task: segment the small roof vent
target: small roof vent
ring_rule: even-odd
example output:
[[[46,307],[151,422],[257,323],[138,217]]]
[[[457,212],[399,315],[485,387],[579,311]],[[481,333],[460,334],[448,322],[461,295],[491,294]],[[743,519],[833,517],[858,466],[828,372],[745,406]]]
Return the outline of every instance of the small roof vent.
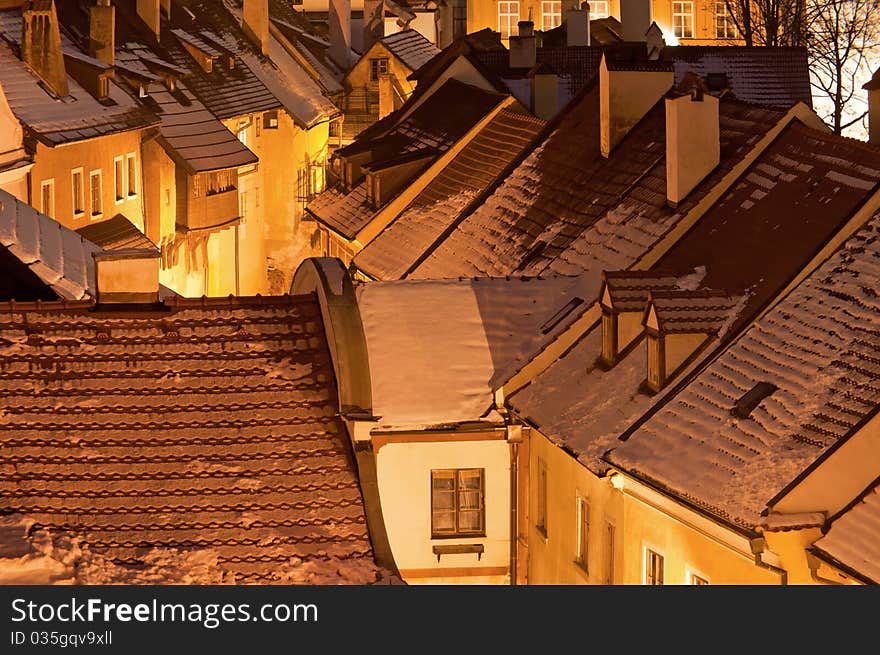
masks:
[[[778,389],[777,385],[767,382],[759,382],[753,386],[750,390],[738,399],[731,410],[731,414],[739,418],[750,418],[751,413],[764,399],[768,397]]]

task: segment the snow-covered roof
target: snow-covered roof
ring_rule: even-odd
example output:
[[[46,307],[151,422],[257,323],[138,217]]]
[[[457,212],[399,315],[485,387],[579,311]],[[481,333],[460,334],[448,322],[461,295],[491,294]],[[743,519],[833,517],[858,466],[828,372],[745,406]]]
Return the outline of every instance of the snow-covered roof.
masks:
[[[876,216],[770,311],[754,324],[608,456],[609,461],[727,520],[748,527],[759,525],[766,503],[834,443],[848,433],[880,400],[876,355],[880,350],[880,302],[876,293],[880,285],[880,215]],[[768,388],[746,419],[733,415],[735,403],[761,382]]]
[[[160,119],[139,104],[111,80],[109,84],[109,97],[112,103],[101,103],[89,93],[72,77],[68,76],[69,95],[64,98],[56,99],[45,90],[42,81],[13,51],[10,43],[19,43],[21,36],[21,8],[0,10],[0,32],[4,36],[0,41],[0,81],[11,109],[18,119],[34,133],[38,139],[51,146],[157,125]],[[72,44],[63,36],[63,48],[73,50]]]
[[[79,581],[133,581],[151,583],[167,581],[167,566],[184,581],[254,583],[371,583],[377,573],[349,439],[337,414],[338,401],[320,310],[313,295],[270,298],[171,299],[166,312],[119,317],[92,310],[91,303],[4,308],[0,315],[0,349],[4,367],[0,382],[0,449],[3,453],[0,499],[5,514],[43,529],[54,542],[67,537],[89,556],[75,554],[66,563],[85,561],[69,574]],[[8,552],[0,542],[0,556],[14,560],[0,563],[0,579],[9,568],[26,567],[36,554]],[[0,538],[21,541],[8,531],[0,530]]]
[[[812,550],[827,559],[840,563],[876,584],[880,584],[880,481],[878,481],[840,515],[833,520],[827,533],[814,544]]]
[[[380,427],[425,426],[479,420],[487,415],[493,403],[493,391],[510,367],[531,353],[537,344],[545,340],[555,327],[546,323],[573,298],[580,295],[578,278],[554,277],[545,279],[525,279],[515,278],[374,282],[361,285],[356,291],[366,339],[370,369],[374,415],[378,416]]]
[[[552,133],[465,219],[433,250],[410,277],[435,278],[463,275],[539,274],[543,270],[572,275],[591,270],[597,279],[601,269],[627,269],[699,202],[782,116],[779,112],[747,105],[723,97],[719,103],[721,136],[721,163],[675,210],[666,203],[665,110],[661,99],[605,159],[599,151],[599,89],[593,85],[571,104]]]
[[[100,252],[101,248],[47,216],[42,214],[5,191],[0,190],[0,245],[27,267],[62,299],[79,300],[95,294],[95,269],[93,253]]]
[[[398,58],[412,71],[416,71],[440,53],[439,49],[419,32],[413,29],[407,29],[381,38],[381,43]]]
[[[385,280],[401,278],[423,253],[451,227],[469,203],[501,174],[504,169],[534,140],[546,124],[544,120],[505,109],[489,122],[409,205],[399,217],[355,257],[356,266],[372,277]]]

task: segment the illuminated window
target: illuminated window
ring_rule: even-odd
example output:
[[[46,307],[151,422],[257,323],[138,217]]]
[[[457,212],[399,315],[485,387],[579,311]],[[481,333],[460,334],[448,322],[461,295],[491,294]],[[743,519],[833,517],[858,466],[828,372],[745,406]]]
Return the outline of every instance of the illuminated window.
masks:
[[[710,584],[707,577],[697,573],[693,571],[688,571],[688,584],[697,586],[708,585]]]
[[[543,459],[538,458],[538,465],[537,490],[536,527],[546,536],[547,534],[547,473],[546,464]]]
[[[137,186],[136,155],[133,153],[126,154],[127,191],[129,198],[137,196]]]
[[[83,168],[72,170],[72,195],[73,211],[74,217],[80,217],[85,213],[84,196],[84,181]]]
[[[549,30],[558,27],[561,23],[561,1],[545,1],[541,3],[542,11],[542,30]]]
[[[659,553],[649,548],[645,548],[645,570],[644,581],[646,585],[664,585],[664,557]]]
[[[49,216],[54,216],[54,202],[55,198],[54,183],[54,178],[41,182],[41,203],[40,212]]]
[[[103,201],[102,178],[101,170],[90,171],[90,188],[91,210],[91,214],[93,218],[100,217],[103,213]]]
[[[388,73],[388,58],[375,58],[370,60],[370,81],[378,81],[380,75]]]
[[[248,124],[243,124],[239,126],[237,134],[238,139],[243,145],[247,146],[248,140]]]
[[[715,2],[715,24],[716,38],[727,39],[731,39],[736,38],[737,34],[736,28],[728,9],[726,1],[720,0]]]
[[[498,29],[501,34],[501,39],[509,39],[509,37],[518,34],[518,25],[520,13],[520,3],[517,1],[500,1],[498,4]]]
[[[610,522],[606,524],[606,539],[607,559],[606,580],[606,584],[614,584],[615,566],[615,549],[616,545],[615,540],[615,526]]]
[[[114,158],[114,177],[115,201],[118,203],[124,201],[125,185],[125,179],[124,158],[121,156]]]
[[[277,110],[273,110],[264,113],[263,118],[263,129],[278,129],[278,114]]]
[[[595,1],[589,2],[590,19],[606,18],[610,15],[609,6],[609,2],[606,0]]]
[[[585,497],[577,496],[577,562],[586,572],[588,569],[589,531],[589,503]]]
[[[432,537],[483,535],[485,530],[484,485],[484,469],[445,469],[431,471]]]
[[[694,2],[672,2],[672,8],[673,32],[676,37],[683,38],[693,38],[694,12]]]

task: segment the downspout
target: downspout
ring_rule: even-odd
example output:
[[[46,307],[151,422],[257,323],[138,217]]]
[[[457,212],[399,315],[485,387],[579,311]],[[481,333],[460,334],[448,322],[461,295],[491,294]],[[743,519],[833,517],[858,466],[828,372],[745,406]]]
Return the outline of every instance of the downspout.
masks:
[[[511,508],[510,527],[510,586],[516,586],[517,570],[518,528],[517,512],[518,514],[518,452],[519,444],[513,440],[510,444],[511,461],[510,472],[510,492],[511,496],[510,501]]]
[[[810,569],[811,579],[820,584],[842,586],[847,586],[845,583],[827,578],[821,577],[818,573],[821,563],[819,559],[811,552],[807,552],[806,555],[808,567]]]
[[[762,554],[766,546],[766,540],[762,537],[750,539],[751,549],[754,555],[754,562],[756,566],[773,572],[780,576],[780,584],[784,586],[788,584],[787,571],[783,569],[764,562],[762,558]]]

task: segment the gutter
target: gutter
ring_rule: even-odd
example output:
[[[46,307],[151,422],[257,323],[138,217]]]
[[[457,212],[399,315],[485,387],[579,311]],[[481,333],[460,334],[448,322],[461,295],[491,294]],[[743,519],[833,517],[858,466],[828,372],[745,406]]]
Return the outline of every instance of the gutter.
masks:
[[[766,547],[766,540],[762,537],[749,540],[750,546],[754,555],[754,562],[756,566],[773,572],[780,576],[780,584],[784,586],[788,585],[788,575],[786,570],[763,561],[762,556]]]

